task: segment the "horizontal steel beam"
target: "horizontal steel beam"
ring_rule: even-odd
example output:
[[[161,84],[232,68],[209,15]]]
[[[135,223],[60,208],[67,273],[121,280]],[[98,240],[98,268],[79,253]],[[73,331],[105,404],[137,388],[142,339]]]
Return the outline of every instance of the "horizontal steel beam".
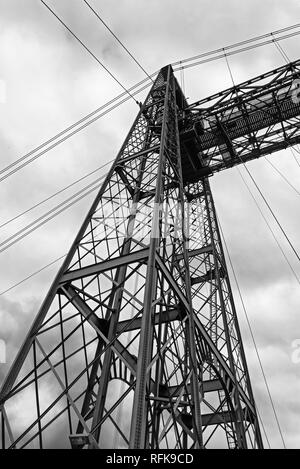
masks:
[[[202,382],[201,385],[203,392],[205,393],[217,391],[221,391],[223,388],[222,384],[221,384],[220,380],[216,379],[211,379],[213,380],[207,380]],[[160,388],[160,396],[163,397],[177,397],[180,393],[182,391],[182,387],[181,385],[177,386],[167,386],[161,385]],[[191,394],[191,385],[187,384],[186,388],[188,393]]]
[[[207,253],[212,253],[212,246],[210,245],[206,246],[202,246],[204,247],[200,248],[193,250],[188,250],[188,256],[189,258],[194,257]],[[183,254],[178,254],[176,257],[177,260],[179,260],[183,259]]]
[[[60,281],[60,285],[80,279],[90,276],[99,274],[106,271],[115,269],[123,265],[145,261],[147,259],[149,252],[149,248],[137,251],[135,251],[127,255],[117,257],[98,263],[83,267],[79,269],[68,271],[63,275]]]
[[[202,414],[201,416],[202,422],[202,426],[204,427],[212,425],[218,425],[226,423],[230,423],[233,422],[232,416],[231,412],[227,411],[223,411],[225,412],[219,412],[206,414]],[[179,421],[182,420],[182,421],[187,427],[191,429],[193,425],[192,415],[188,414],[184,414],[182,413],[177,417]],[[244,419],[245,417],[245,412],[243,412],[244,414]]]
[[[177,308],[164,311],[160,314],[155,314],[153,323],[156,325],[161,323],[161,324],[181,319],[180,310]],[[142,317],[139,317],[133,320],[125,320],[118,323],[117,328],[117,333],[126,332],[136,330],[141,328]]]
[[[271,82],[275,87],[277,80],[275,82],[273,78],[268,84],[264,81],[266,78],[270,78],[276,75],[280,74],[281,76],[286,72],[294,71],[300,67],[300,61],[299,59],[295,61],[276,68],[267,72],[261,74],[234,86],[221,91],[212,95],[208,97],[203,98],[187,106],[186,110],[191,110],[199,106],[203,107],[207,103],[216,99],[218,99],[219,105],[222,105],[226,97],[236,93],[240,89],[244,89],[244,88],[252,90],[253,93],[256,93],[259,86],[251,87],[248,86],[261,81],[264,84],[260,87],[266,90]]]
[[[118,163],[117,166],[122,167],[123,164],[134,159],[140,158],[142,156],[146,156],[148,153],[153,152],[159,152],[160,147],[159,143],[158,145],[153,145],[153,146],[139,152],[133,153],[130,155],[126,157],[121,158]]]

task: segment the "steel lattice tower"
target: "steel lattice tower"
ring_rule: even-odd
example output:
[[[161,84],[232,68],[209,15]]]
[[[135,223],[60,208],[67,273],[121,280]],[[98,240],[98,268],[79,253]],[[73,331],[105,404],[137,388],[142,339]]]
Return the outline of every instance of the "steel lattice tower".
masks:
[[[217,171],[299,142],[299,104],[291,98],[292,84],[300,65],[296,62],[189,106],[186,101],[170,66],[163,68],[158,75],[67,256],[0,391],[2,448],[46,447],[57,442],[77,448],[112,447],[112,429],[118,433],[117,445],[122,448],[207,448],[212,447],[259,448],[263,445],[214,205],[208,177]]]

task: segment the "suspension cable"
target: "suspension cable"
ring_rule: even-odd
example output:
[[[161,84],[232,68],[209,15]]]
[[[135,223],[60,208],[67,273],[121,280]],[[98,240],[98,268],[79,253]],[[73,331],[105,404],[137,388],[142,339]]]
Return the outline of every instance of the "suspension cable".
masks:
[[[217,54],[221,52],[236,48],[245,45],[265,39],[271,36],[277,35],[296,29],[300,28],[300,23],[296,23],[296,24],[265,34],[251,38],[235,43],[228,45],[227,46],[203,53],[172,63],[172,67],[177,65],[206,57]],[[280,36],[279,38],[276,38],[277,41],[281,40]]]
[[[217,214],[217,219],[219,227],[220,227],[220,231],[225,248],[230,262],[231,268],[233,272],[235,280],[239,293],[240,298],[243,306],[244,308],[244,303],[241,294],[237,280],[237,279],[230,256],[227,244],[225,238],[224,234],[219,217]],[[267,433],[265,427],[262,417],[257,406],[256,402],[254,400],[254,405],[259,419],[269,448],[272,448],[271,447]],[[244,309],[244,313],[246,317],[248,326],[250,330],[255,349],[257,351],[257,355],[261,369],[262,369],[263,376],[265,376],[260,359],[257,346],[256,345],[254,337],[250,323],[248,320],[248,317],[246,309]]]
[[[280,54],[286,62],[287,63],[291,62],[288,56],[281,45],[278,42],[276,36],[275,38],[273,33],[271,33],[271,35],[274,39],[273,38],[273,42]]]
[[[87,0],[83,0],[84,2],[90,9],[105,27],[112,35],[121,46],[133,60],[148,78],[153,82],[152,78],[144,68],[141,64],[128,49],[124,44],[117,36],[108,25],[101,17],[99,13],[93,8]]]
[[[184,69],[181,69],[180,71],[180,75],[181,89],[183,93],[184,96],[185,94],[185,82]]]
[[[16,165],[20,162],[29,157],[46,146],[73,129],[95,115],[104,110],[111,105],[115,105],[110,108],[109,112],[130,99],[125,92],[123,92],[104,104],[99,107],[95,110],[79,119],[79,120],[65,128],[57,134],[49,139],[45,141],[38,146],[16,160],[7,166],[0,170],[0,175],[7,171]],[[144,84],[149,80],[145,79],[133,85],[129,90],[135,95],[139,93],[149,86],[149,84]],[[125,97],[120,103],[115,103],[120,99]],[[102,117],[106,113],[102,113],[98,118]],[[135,89],[142,86],[144,85],[141,89],[137,90]],[[89,123],[93,123],[96,119],[89,122]],[[72,136],[73,134],[69,135]]]
[[[0,254],[15,244],[49,221],[81,200],[99,187],[99,183],[108,175],[104,174],[67,198],[36,219],[31,222],[0,243]],[[24,212],[27,213],[37,206],[42,204],[45,201],[42,201]],[[112,162],[114,160],[111,160],[101,167],[102,168]],[[48,200],[58,194],[56,193],[45,200]],[[13,219],[5,223],[6,224],[10,223]],[[70,185],[73,185],[79,181],[76,181]],[[19,214],[15,219],[23,214]],[[66,189],[62,189],[59,193]]]
[[[224,48],[223,49],[224,57],[226,62],[229,73],[233,87],[237,86],[235,84],[235,83],[231,69],[227,55]]]
[[[269,449],[271,449],[271,447],[269,439],[267,435],[267,434],[263,420],[258,408],[256,406],[256,410],[260,423],[260,424],[263,430],[264,435],[266,439],[268,446]]]
[[[228,248],[225,238],[223,230],[219,220],[218,220],[222,237],[233,274],[239,295],[242,306],[251,336],[257,357],[267,391],[270,401],[278,429],[282,442],[284,449],[286,449],[286,445],[281,428],[277,413],[271,393],[267,378],[263,367],[262,362],[258,348],[255,339],[252,327],[249,318],[246,308],[238,281],[231,257]]]
[[[288,179],[271,161],[265,156],[264,158],[268,163],[282,178],[297,194],[298,195],[300,195],[300,193],[297,189]]]
[[[256,182],[250,171],[241,157],[238,155],[246,170],[252,181],[259,193],[269,210],[280,230],[283,234],[288,243],[298,260],[299,261],[300,261],[300,257],[297,251],[292,243],[289,238],[286,232],[282,226],[263,193]]]
[[[98,188],[100,183],[104,176],[101,178],[99,178],[91,183],[87,186],[76,193],[47,212],[12,235],[0,243],[1,248],[0,253],[5,251],[12,246],[23,239],[34,231],[48,222],[81,200],[94,191]],[[93,187],[94,183],[96,185]],[[78,198],[76,199],[76,195]]]
[[[297,157],[296,157],[292,147],[289,147],[290,150],[294,159],[299,167],[300,167],[300,164]]]
[[[26,166],[38,158],[42,156],[51,150],[79,132],[91,124],[95,122],[100,118],[106,115],[113,110],[122,104],[130,99],[128,96],[121,101],[115,104],[109,108],[105,110],[80,126],[76,128],[70,133],[64,136],[56,141],[55,140],[58,135],[62,135],[66,133],[66,131],[63,131],[59,134],[43,144],[39,148],[45,147],[51,140],[55,142],[51,145],[35,155],[36,148],[28,153],[9,165],[9,166],[3,169],[0,173],[5,171],[10,168],[25,160],[22,164],[11,170],[0,178],[0,182],[6,179],[10,176]],[[150,85],[146,84],[145,86],[133,93],[136,94],[142,91]],[[28,160],[25,159],[30,155],[34,155]],[[70,127],[74,128],[75,124],[74,124]],[[79,120],[76,124],[77,126]]]
[[[300,153],[300,151],[294,146],[293,150],[295,150],[299,155]]]
[[[186,69],[200,65],[217,60],[224,58],[224,54],[222,52],[222,54],[212,57],[207,58],[193,63],[181,66],[176,66],[176,68],[174,68],[174,71],[178,71],[182,68]],[[270,40],[257,44],[246,47],[229,52],[227,52],[227,56],[231,56],[235,55],[254,49],[273,43],[273,40],[270,39]],[[297,36],[300,34],[300,31],[298,31],[287,35],[283,36],[277,39],[277,41]]]
[[[236,156],[238,157],[245,168],[252,181],[270,212],[278,226],[288,243],[298,260],[300,261],[300,257],[297,251],[292,243],[289,238],[286,232],[283,228],[277,217],[272,209],[270,205],[259,186],[258,185],[252,174],[248,168],[245,161],[243,159],[240,154],[236,152]],[[225,56],[226,60],[230,74],[231,77],[233,81],[234,82],[232,73],[229,62],[226,55]]]
[[[58,204],[51,209],[10,236],[0,243],[0,254],[28,235],[55,217],[81,200],[99,187],[99,183],[108,175],[106,173],[93,181]],[[76,181],[49,197],[37,204],[26,210],[22,213],[1,225],[0,228],[26,213],[62,192],[88,176],[95,172],[95,170]],[[100,169],[106,166],[114,160],[114,158],[97,169]],[[145,154],[142,158],[146,158]],[[26,232],[29,228],[30,230]]]
[[[217,50],[220,54],[211,57],[209,56],[216,52],[200,54],[199,57],[204,57],[203,59],[192,63],[188,63],[185,65],[178,65],[186,61],[182,60],[171,64],[173,66],[175,66],[174,71],[177,71],[183,68],[185,69],[204,64],[213,61],[224,58],[224,48],[226,51],[229,47],[221,48]],[[257,44],[253,44],[245,47],[240,48],[236,50],[230,51],[226,53],[227,56],[231,56],[270,44],[274,42],[274,39],[268,39]],[[300,34],[300,30],[298,31],[284,35],[275,39],[278,41],[283,41],[281,40],[294,37]],[[191,59],[186,59],[187,62],[194,60],[194,58],[189,58]],[[270,33],[266,36],[270,36]]]
[[[91,56],[109,75],[133,100],[137,105],[139,105],[138,101],[136,101],[132,94],[130,92],[119,80],[103,63],[88,47],[66,24],[51,8],[44,0],[40,0],[43,5],[50,11],[52,15],[56,17],[56,18],[68,31],[81,45]]]
[[[73,124],[63,130],[56,135],[41,144],[37,147],[0,170],[0,174],[2,174],[18,164],[20,162],[29,157],[44,147],[82,123],[108,106],[115,103],[115,101],[122,98],[127,94],[127,91],[117,96],[94,111],[83,117]],[[197,56],[177,62],[174,62],[170,65],[174,66],[180,64],[180,68],[177,70],[183,70],[182,63],[201,57],[206,57],[225,50],[231,49],[239,45],[261,39],[270,35],[271,33],[268,34],[227,46],[223,48],[201,54]],[[134,95],[142,91],[149,86],[149,83],[147,84],[148,79],[145,79],[129,88],[130,94]],[[91,124],[104,115],[106,114],[103,113],[79,128],[79,129],[60,141],[57,145],[65,141],[87,126]],[[278,34],[293,29],[298,28],[300,24],[298,24],[273,32],[273,34]],[[27,162],[27,165],[56,146],[55,144],[34,158]],[[111,110],[128,100],[131,96],[130,95],[121,102],[112,108]],[[208,61],[217,59],[223,57],[224,59],[224,53],[220,56],[211,58]],[[158,70],[150,75],[151,79],[158,73]],[[145,86],[133,93],[132,91],[143,85]],[[5,177],[0,179],[0,182],[7,177],[14,173],[12,172]],[[277,42],[285,37],[277,38]],[[21,170],[25,165],[19,167]],[[202,63],[207,63],[205,59]],[[231,54],[228,52],[227,56]]]
[[[250,188],[238,167],[236,167],[237,170],[243,182],[249,193],[261,215],[267,226],[271,234],[282,254],[290,269],[299,285],[300,285],[300,279],[297,274],[290,262],[286,254],[280,244],[272,228],[264,214]]]
[[[40,149],[52,142],[67,132],[94,115],[107,106],[114,103],[118,99],[122,98],[127,93],[127,89],[125,89],[124,93],[120,94],[104,105],[97,109],[91,113],[85,116],[78,121],[62,131],[50,139],[43,143],[33,150],[1,170],[0,169],[0,174],[6,171],[15,165],[22,160],[30,156]],[[271,35],[280,34],[284,32],[289,31],[293,29],[299,28],[300,24],[296,24],[289,27],[285,28],[260,36],[253,38],[218,49],[211,51],[186,59],[176,62],[171,63],[174,66],[180,64],[180,69],[183,69],[182,63],[185,63],[200,58],[209,56],[225,50],[231,49],[263,39]],[[131,91],[137,87],[142,85],[147,80],[143,80],[135,85],[128,90]],[[83,129],[83,128],[92,123],[101,116],[99,116],[77,130],[79,131]],[[289,37],[293,35],[276,38],[276,45],[280,41]],[[296,162],[300,166],[299,162],[293,152],[293,148],[290,148]],[[131,94],[124,99],[121,103],[117,104],[117,106],[131,98]],[[159,72],[157,71],[150,75],[151,79]],[[39,155],[40,156],[48,151],[55,146],[53,146]],[[49,10],[51,10],[49,6],[42,2]],[[78,132],[74,132],[70,136],[66,137],[68,138]],[[240,50],[233,53],[243,52],[243,50]],[[61,143],[67,139],[65,138],[58,143]],[[296,36],[299,32],[292,34]],[[141,92],[144,88],[135,93]],[[218,59],[220,57],[217,57],[212,60]],[[267,43],[263,43],[258,46],[266,44]],[[274,40],[270,41],[274,43]],[[258,47],[256,44],[254,47]],[[71,31],[69,32],[73,35]],[[43,267],[46,268],[47,266]]]
[[[18,286],[22,284],[28,280],[35,276],[41,272],[45,270],[56,263],[60,260],[64,259],[67,255],[67,253],[66,253],[61,256],[55,259],[49,263],[45,265],[41,268],[36,271],[35,271],[16,283],[12,285],[6,289],[1,292],[0,291],[0,296],[2,296]]]
[[[274,38],[274,44],[277,48],[280,54],[287,63],[291,62],[289,57],[281,45],[280,43],[279,45],[277,38]],[[291,147],[289,147],[290,151],[291,151],[294,158],[298,166],[300,167],[300,164],[293,151],[293,148]]]
[[[113,162],[113,158],[109,161],[101,166],[86,174],[80,178],[74,181],[70,184],[64,187],[58,191],[52,194],[48,197],[37,203],[32,206],[24,211],[8,220],[0,225],[0,229],[14,221],[18,219],[29,212],[45,203],[70,188],[87,178],[96,172],[97,172],[105,167],[109,164]]]

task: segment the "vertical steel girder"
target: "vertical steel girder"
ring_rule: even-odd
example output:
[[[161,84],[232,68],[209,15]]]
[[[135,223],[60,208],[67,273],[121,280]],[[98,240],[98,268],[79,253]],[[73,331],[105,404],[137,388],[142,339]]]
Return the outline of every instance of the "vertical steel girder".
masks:
[[[203,448],[224,447],[233,448],[262,447],[262,441],[214,206],[208,179],[202,178],[192,184],[183,180],[180,136],[178,127],[184,98],[170,66],[161,70],[135,121],[68,254],[2,386],[0,398],[2,448],[70,446],[74,448],[111,448],[113,433],[118,435],[118,446],[122,448]]]

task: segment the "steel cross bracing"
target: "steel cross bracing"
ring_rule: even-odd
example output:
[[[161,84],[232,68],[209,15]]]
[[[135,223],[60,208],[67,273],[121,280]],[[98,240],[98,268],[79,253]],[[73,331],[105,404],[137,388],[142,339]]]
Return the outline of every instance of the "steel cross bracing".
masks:
[[[182,135],[182,157],[185,162],[183,166],[184,178],[195,180],[199,178],[233,166],[291,146],[300,143],[299,89],[300,85],[300,59],[221,92],[199,101],[186,107],[185,115],[180,124]]]
[[[299,66],[296,62],[190,106],[186,101],[169,65],[161,70],[90,210],[2,386],[0,398],[1,418],[1,443],[3,448],[48,447],[98,448],[111,447],[114,431],[118,436],[118,446],[122,448],[196,448],[227,447],[231,448],[262,447],[262,441],[213,201],[207,175],[298,141],[299,104],[287,102]],[[286,96],[281,100],[281,88]]]

